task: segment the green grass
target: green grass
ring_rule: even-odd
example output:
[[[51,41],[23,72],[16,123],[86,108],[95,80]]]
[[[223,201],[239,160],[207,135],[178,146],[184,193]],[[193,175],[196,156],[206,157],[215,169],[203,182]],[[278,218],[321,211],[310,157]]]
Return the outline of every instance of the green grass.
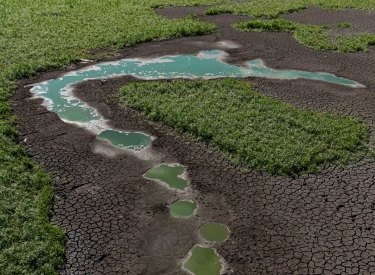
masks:
[[[49,177],[43,170],[33,164],[26,156],[24,150],[20,147],[14,145],[12,140],[16,133],[10,126],[1,126],[0,145],[0,249],[0,266],[1,274],[12,274],[17,275],[26,274],[53,274],[55,267],[61,265],[64,253],[64,244],[65,238],[64,231],[60,228],[49,223],[49,209],[53,198],[53,194]]]
[[[280,32],[278,31],[293,33],[293,37],[300,43],[309,48],[317,50],[334,50],[342,52],[347,52],[366,51],[369,44],[370,45],[375,45],[375,35],[367,34],[357,34],[342,36],[343,35],[330,36],[331,27],[328,25],[319,25],[321,26],[300,24],[284,19],[262,20],[258,19],[245,22],[241,22],[233,24],[233,27],[242,31],[251,31],[260,32],[264,31],[271,32]],[[339,26],[350,27],[349,23],[344,23]]]
[[[232,79],[225,79],[220,81],[204,80],[194,81],[176,80],[169,82],[154,82],[132,83],[123,87],[120,92],[120,100],[124,105],[139,110],[152,120],[160,121],[182,133],[186,133],[212,145],[218,149],[233,162],[247,165],[252,168],[266,171],[273,174],[288,175],[294,176],[303,173],[318,172],[329,163],[344,164],[350,161],[356,161],[368,150],[366,144],[368,137],[368,126],[352,118],[346,118],[331,114],[314,112],[296,108],[289,104],[268,98],[257,93],[245,83]]]
[[[307,8],[306,1],[299,0],[295,1],[286,1],[262,0],[252,1],[246,0],[241,4],[237,4],[217,6],[207,9],[204,13],[207,15],[214,15],[227,13],[234,14],[253,16],[257,17],[270,18],[275,18],[282,14],[286,14],[299,11]]]
[[[107,0],[35,0],[31,1],[17,0],[1,0],[0,5],[0,178],[0,274],[55,274],[54,269],[62,263],[64,246],[64,231],[51,225],[49,221],[49,213],[53,197],[49,176],[41,169],[28,160],[24,151],[13,142],[17,134],[14,129],[16,121],[11,115],[9,104],[10,97],[16,86],[16,80],[33,75],[38,72],[67,65],[80,59],[92,57],[91,50],[102,48],[108,49],[102,54],[111,53],[120,48],[146,41],[167,39],[173,37],[206,33],[216,31],[216,25],[196,21],[193,16],[182,19],[167,19],[154,13],[151,7],[162,7],[172,5],[199,5],[236,3],[229,0]],[[242,6],[233,6],[232,12],[240,13],[242,8],[245,13],[252,14],[252,6],[254,14],[263,15],[269,17],[303,8],[312,1],[287,1],[261,0],[247,2]],[[350,5],[357,8],[365,8],[374,9],[374,1],[343,1],[328,0],[322,2],[324,6],[334,9]],[[355,37],[358,45],[368,38]]]
[[[232,13],[251,16],[267,18],[275,18],[281,15],[306,9],[310,5],[316,5],[329,10],[336,11],[348,8],[352,8],[366,10],[375,10],[375,2],[372,0],[256,0],[258,1],[250,0],[244,0],[242,1],[233,1],[234,3],[225,5],[221,5],[210,8],[205,11],[205,14],[212,15],[226,13]]]

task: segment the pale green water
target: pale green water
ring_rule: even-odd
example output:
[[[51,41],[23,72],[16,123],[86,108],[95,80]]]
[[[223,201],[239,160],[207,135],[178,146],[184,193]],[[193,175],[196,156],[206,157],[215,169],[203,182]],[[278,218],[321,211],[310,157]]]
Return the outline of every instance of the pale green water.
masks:
[[[149,179],[153,179],[162,181],[169,185],[172,188],[183,190],[188,186],[188,181],[177,176],[181,175],[184,172],[185,168],[181,166],[160,165],[160,167],[151,169],[145,174],[145,177]]]
[[[229,234],[229,230],[224,225],[217,223],[211,223],[205,225],[201,227],[200,232],[201,236],[208,241],[213,242],[221,242],[227,239],[227,238]]]
[[[219,275],[222,267],[222,265],[219,260],[220,260],[219,256],[215,253],[214,249],[197,246],[193,249],[191,257],[188,260],[184,265],[184,268],[196,275]]]
[[[173,217],[178,218],[190,216],[192,215],[197,207],[197,206],[196,202],[184,201],[182,201],[178,200],[171,204],[170,208],[170,212]]]
[[[137,150],[139,150],[151,144],[151,140],[146,135],[139,133],[126,133],[114,130],[106,130],[102,132],[96,137],[99,139],[105,139],[111,142],[111,144],[117,147],[122,148]]]
[[[319,80],[357,87],[361,87],[362,85],[354,81],[335,76],[327,73],[309,72],[289,70],[283,71],[278,71],[267,68],[260,60],[248,61],[246,67],[241,67],[224,63],[219,59],[225,52],[216,51],[202,51],[196,56],[187,55],[173,56],[166,56],[159,58],[146,60],[134,59],[124,59],[117,62],[99,64],[69,73],[57,79],[52,79],[41,83],[33,84],[33,88],[29,90],[37,96],[45,99],[45,104],[49,110],[57,113],[61,119],[66,121],[80,123],[89,128],[94,124],[94,130],[98,132],[109,129],[107,127],[99,126],[103,120],[94,108],[88,106],[76,98],[71,93],[71,85],[80,82],[90,79],[103,79],[123,75],[132,75],[144,79],[164,79],[181,77],[192,78],[242,77],[255,76],[286,79],[305,78]],[[125,140],[119,143],[127,143]],[[86,125],[90,123],[90,127]],[[149,138],[145,134],[145,138]]]

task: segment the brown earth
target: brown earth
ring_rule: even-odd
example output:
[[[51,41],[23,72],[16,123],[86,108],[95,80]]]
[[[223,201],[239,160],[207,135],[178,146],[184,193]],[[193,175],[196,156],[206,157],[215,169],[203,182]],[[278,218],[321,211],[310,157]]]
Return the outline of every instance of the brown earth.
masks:
[[[93,80],[76,85],[74,92],[78,97],[97,109],[116,129],[141,131],[156,137],[151,149],[147,149],[141,157],[109,146],[105,141],[96,140],[93,134],[72,124],[65,123],[41,105],[42,100],[33,98],[25,85],[57,77],[70,70],[86,66],[83,62],[61,70],[49,72],[21,82],[13,98],[13,112],[19,119],[20,144],[24,145],[30,157],[53,174],[56,196],[53,221],[67,230],[66,264],[58,271],[63,274],[186,274],[181,268],[181,261],[195,244],[206,244],[198,236],[199,227],[208,222],[221,222],[230,228],[230,236],[227,241],[213,245],[226,262],[225,274],[375,274],[375,238],[374,231],[375,191],[375,161],[365,159],[341,168],[330,166],[320,173],[304,175],[294,179],[253,171],[245,174],[203,144],[188,140],[163,125],[149,121],[136,111],[119,106],[116,93],[124,84],[138,80],[129,76],[105,80]],[[107,60],[129,57],[153,57],[168,54],[193,54],[203,49],[223,49],[223,44],[216,43],[224,40],[237,43],[241,47],[225,49],[229,54],[228,62],[237,64],[260,57],[271,68],[330,72],[365,84],[367,88],[355,89],[333,84],[299,79],[290,81],[258,78],[245,78],[248,83],[258,83],[258,92],[310,110],[323,110],[346,115],[354,115],[369,123],[373,133],[375,124],[375,51],[373,47],[366,53],[339,54],[334,52],[319,52],[308,49],[296,42],[289,33],[243,33],[228,27],[231,23],[249,18],[235,15],[198,16],[199,19],[216,23],[220,28],[217,33],[205,36],[175,39],[163,42],[144,43],[124,50]],[[142,174],[155,165],[176,162],[186,166],[191,189],[181,195],[143,178]],[[198,204],[197,214],[189,219],[174,219],[169,214],[168,205],[178,198],[194,199]],[[170,16],[185,16],[184,8],[169,8],[158,12]],[[311,21],[323,20],[325,12],[314,7],[309,14]],[[358,12],[363,15],[363,26],[371,25],[375,18],[374,12],[368,18],[366,12]]]

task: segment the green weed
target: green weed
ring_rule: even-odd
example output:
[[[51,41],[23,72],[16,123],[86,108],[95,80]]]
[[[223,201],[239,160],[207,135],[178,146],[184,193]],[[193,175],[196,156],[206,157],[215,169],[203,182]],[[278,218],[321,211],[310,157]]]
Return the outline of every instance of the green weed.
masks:
[[[182,133],[187,133],[214,146],[235,163],[241,163],[258,170],[264,170],[272,174],[289,175],[297,175],[301,173],[318,172],[329,163],[333,162],[338,164],[358,160],[367,149],[366,142],[368,135],[368,126],[353,118],[345,118],[330,114],[307,111],[258,94],[245,83],[232,79],[226,79],[217,81],[209,81],[205,80],[193,81],[176,80],[167,82],[132,83],[123,87],[120,92],[120,99],[123,104],[139,110],[151,119],[156,121],[160,121]]]

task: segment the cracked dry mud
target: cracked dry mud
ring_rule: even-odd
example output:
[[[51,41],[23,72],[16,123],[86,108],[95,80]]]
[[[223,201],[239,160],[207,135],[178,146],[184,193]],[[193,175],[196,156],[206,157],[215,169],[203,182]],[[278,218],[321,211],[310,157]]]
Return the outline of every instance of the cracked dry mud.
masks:
[[[374,232],[375,196],[375,161],[365,159],[341,168],[330,166],[320,173],[304,175],[294,179],[252,171],[243,173],[205,145],[188,140],[163,125],[149,121],[133,109],[121,109],[115,95],[124,84],[138,80],[129,76],[105,80],[93,80],[78,84],[74,92],[79,98],[96,108],[116,129],[141,131],[157,137],[152,146],[141,159],[96,139],[94,135],[72,124],[65,123],[41,105],[42,100],[33,98],[25,85],[56,77],[71,69],[82,67],[88,64],[78,64],[62,70],[45,73],[30,79],[22,80],[13,98],[13,110],[18,119],[19,141],[26,149],[29,156],[53,174],[53,185],[57,196],[54,206],[53,222],[67,230],[66,264],[59,270],[59,274],[187,274],[181,268],[181,261],[195,244],[200,244],[199,227],[209,222],[223,223],[231,230],[229,240],[212,245],[226,261],[225,274],[375,274],[375,236]],[[375,49],[371,46],[368,53],[339,54],[332,52],[319,52],[308,49],[297,43],[289,33],[242,33],[229,27],[231,23],[249,18],[244,16],[222,15],[217,16],[197,16],[201,20],[215,22],[220,28],[216,34],[195,37],[174,39],[169,41],[144,43],[124,50],[107,60],[129,57],[161,56],[167,54],[193,54],[203,49],[222,49],[216,42],[226,40],[238,43],[241,47],[225,50],[230,54],[228,61],[235,64],[261,57],[271,68],[325,71],[363,83],[367,88],[356,89],[310,80],[275,80],[248,77],[244,81],[258,84],[257,92],[311,110],[322,110],[347,115],[354,115],[369,123],[373,134],[375,123],[375,79],[374,75]],[[161,163],[178,163],[186,167],[191,189],[181,195],[141,176],[144,172]],[[168,206],[177,199],[195,200],[199,206],[196,215],[187,219],[175,219],[169,215]],[[164,15],[179,16],[185,9],[171,8]],[[316,10],[310,15],[319,17],[322,11]]]

